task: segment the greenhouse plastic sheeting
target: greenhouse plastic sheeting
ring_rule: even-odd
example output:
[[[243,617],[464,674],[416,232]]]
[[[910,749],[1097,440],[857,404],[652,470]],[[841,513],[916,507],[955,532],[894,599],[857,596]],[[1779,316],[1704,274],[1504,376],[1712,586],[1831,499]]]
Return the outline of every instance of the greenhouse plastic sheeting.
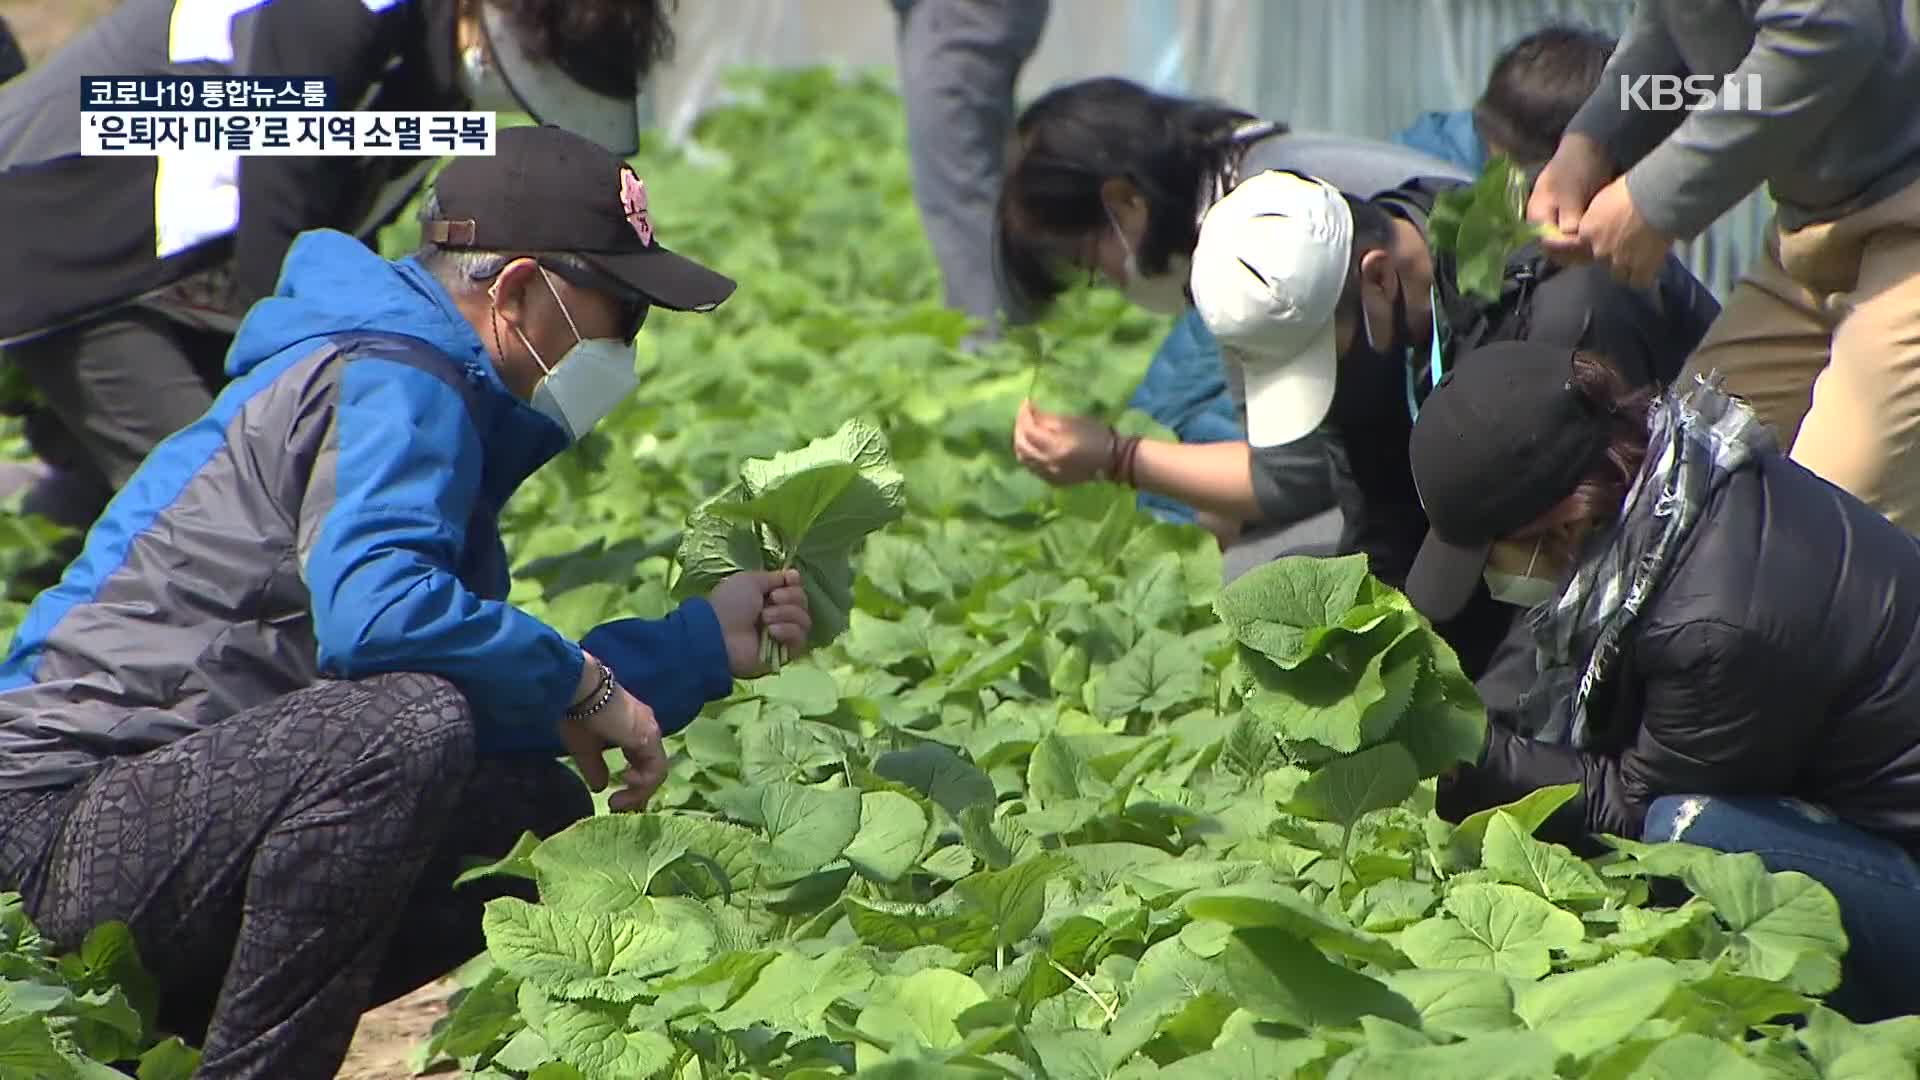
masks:
[[[1064,81],[1100,74],[1122,74],[1167,90],[1225,99],[1298,128],[1386,137],[1425,111],[1464,108],[1474,101],[1496,54],[1508,42],[1551,19],[1568,19],[1620,34],[1631,11],[1631,0],[1054,0],[1046,35],[1019,83],[1023,99]],[[684,138],[701,110],[725,98],[724,72],[738,66],[786,67],[819,64],[892,69],[898,24],[891,0],[682,0],[676,21],[677,55],[655,73],[646,104],[651,119],[675,139]],[[1755,193],[1681,250],[1690,266],[1722,300],[1759,244],[1772,210],[1763,193]]]

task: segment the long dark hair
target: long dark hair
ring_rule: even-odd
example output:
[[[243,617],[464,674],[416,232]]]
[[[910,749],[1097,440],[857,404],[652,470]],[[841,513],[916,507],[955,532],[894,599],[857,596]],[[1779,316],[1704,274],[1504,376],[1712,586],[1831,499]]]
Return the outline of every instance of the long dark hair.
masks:
[[[1608,416],[1608,439],[1595,455],[1584,476],[1570,493],[1577,499],[1583,518],[1606,525],[1620,516],[1627,495],[1644,465],[1649,443],[1649,420],[1658,395],[1654,386],[1633,386],[1610,360],[1597,353],[1576,350],[1573,359],[1572,382],[1576,390],[1600,412]]]
[[[600,94],[615,97],[632,95],[655,64],[671,55],[675,41],[671,21],[678,0],[480,0],[500,8],[514,29],[519,43],[531,57],[546,60],[573,79]]]
[[[1148,202],[1148,228],[1136,255],[1143,272],[1162,273],[1175,253],[1189,253],[1197,242],[1197,203],[1203,178],[1236,151],[1229,138],[1237,127],[1256,118],[1250,113],[1215,103],[1161,94],[1126,79],[1102,76],[1058,87],[1032,102],[1017,119],[1013,152],[998,203],[995,241],[1003,284],[1037,313],[1056,299],[1071,284],[1063,262],[1072,262],[1098,232],[1111,227],[1101,197],[1101,186],[1111,178],[1126,178],[1140,190]]]

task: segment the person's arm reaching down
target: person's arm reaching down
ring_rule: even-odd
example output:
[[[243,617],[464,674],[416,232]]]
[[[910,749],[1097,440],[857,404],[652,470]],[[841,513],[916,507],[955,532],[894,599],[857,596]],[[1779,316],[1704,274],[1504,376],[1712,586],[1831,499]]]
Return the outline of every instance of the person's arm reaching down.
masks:
[[[1885,7],[1881,0],[1766,0],[1755,15],[1757,31],[1751,50],[1730,77],[1743,87],[1758,86],[1760,103],[1743,100],[1741,111],[1689,110],[1673,133],[1626,172],[1626,185],[1636,208],[1649,224],[1670,236],[1686,239],[1697,235],[1777,171],[1792,167],[1824,129],[1846,121],[1842,114],[1855,91],[1879,63],[1886,38]]]
[[[445,676],[466,694],[474,711],[477,739],[482,750],[559,750],[554,726],[582,683],[581,647],[509,603],[481,599],[456,577],[467,525],[479,488],[481,443],[459,394],[427,371],[385,359],[359,358],[343,363],[339,386],[330,493],[319,469],[302,515],[320,515],[317,526],[302,525],[312,539],[304,561],[322,674],[349,679],[404,670]]]
[[[664,618],[656,620],[631,618],[609,621],[588,632],[581,640],[582,647],[609,666],[623,684],[652,709],[662,735],[674,734],[690,723],[707,703],[727,696],[734,685],[721,626],[710,603],[704,598],[689,599]]]
[[[1780,716],[1816,704],[1806,701],[1793,664],[1765,656],[1753,635],[1726,623],[1702,621],[1683,625],[1647,652],[1659,665],[1638,673],[1645,681],[1639,728],[1617,755],[1586,752],[1525,737],[1498,723],[1491,725],[1487,750],[1478,766],[1462,769],[1451,796],[1450,816],[1511,802],[1538,788],[1579,782],[1582,792],[1543,828],[1541,837],[1565,842],[1580,834],[1610,834],[1638,840],[1648,805],[1660,795],[1786,793],[1801,756],[1801,740],[1810,725],[1780,722]]]

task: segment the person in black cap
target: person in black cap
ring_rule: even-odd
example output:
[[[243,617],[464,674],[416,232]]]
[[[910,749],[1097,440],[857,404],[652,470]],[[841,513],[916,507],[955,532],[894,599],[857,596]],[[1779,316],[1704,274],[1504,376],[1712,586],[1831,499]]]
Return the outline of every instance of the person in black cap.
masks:
[[[1432,528],[1406,582],[1409,599],[1429,618],[1448,618],[1484,580],[1496,597],[1529,609],[1543,674],[1516,712],[1493,712],[1483,757],[1441,784],[1440,812],[1453,820],[1551,785],[1578,784],[1581,792],[1541,832],[1571,844],[1597,833],[1758,853],[1772,870],[1810,874],[1836,895],[1851,945],[1832,1006],[1861,1022],[1920,1011],[1920,942],[1908,930],[1920,891],[1920,661],[1920,544],[1867,505],[1784,457],[1752,411],[1705,379],[1656,400],[1597,356],[1526,343],[1491,345],[1445,378],[1423,407],[1410,438],[1413,473]]]
[[[797,572],[739,573],[660,620],[614,619],[574,641],[506,602],[510,580],[496,515],[522,481],[629,397],[635,386],[633,339],[653,309],[708,311],[728,298],[735,283],[664,245],[642,179],[610,152],[556,127],[505,129],[494,156],[456,159],[440,175],[416,256],[389,262],[342,232],[310,231],[295,242],[277,292],[248,314],[227,361],[237,379],[209,411],[150,456],[94,529],[73,569],[32,606],[0,671],[0,890],[15,890],[56,949],[71,949],[100,921],[125,920],[162,991],[161,1028],[205,1047],[199,1077],[333,1077],[363,1011],[436,978],[482,950],[481,905],[505,886],[451,887],[466,858],[502,856],[527,829],[545,837],[593,809],[582,780],[558,759],[568,752],[595,791],[609,782],[604,753],[617,746],[628,759],[612,808],[641,808],[667,770],[661,742],[743,677],[761,673],[761,634],[803,651],[810,614]]]

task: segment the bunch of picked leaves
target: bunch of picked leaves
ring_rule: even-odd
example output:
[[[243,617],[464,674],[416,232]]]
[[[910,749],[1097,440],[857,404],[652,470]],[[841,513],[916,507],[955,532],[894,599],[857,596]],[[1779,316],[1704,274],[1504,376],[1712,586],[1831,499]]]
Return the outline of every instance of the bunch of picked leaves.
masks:
[[[1223,590],[1214,608],[1237,642],[1234,687],[1251,717],[1267,730],[1292,762],[1314,770],[1293,797],[1297,812],[1351,829],[1362,815],[1397,805],[1413,795],[1420,781],[1478,757],[1487,733],[1484,707],[1449,646],[1400,593],[1369,575],[1364,554],[1332,559],[1287,556],[1242,577]]]
[[[853,600],[852,556],[868,536],[903,516],[905,479],[892,462],[885,434],[870,422],[852,418],[832,435],[768,459],[751,459],[743,463],[738,481],[691,512],[676,559],[682,572],[674,592],[681,597],[703,594],[728,575],[745,570],[800,569],[807,592],[812,620],[811,643],[817,647],[829,644],[846,629]],[[763,660],[770,670],[785,665],[784,649],[770,637],[762,637]]]
[[[1473,184],[1441,194],[1429,218],[1429,241],[1434,251],[1454,255],[1458,286],[1464,293],[1490,301],[1498,300],[1507,263],[1514,253],[1533,240],[1558,236],[1558,229],[1528,221],[1524,212],[1531,185],[1526,173],[1506,156],[1493,157]]]

